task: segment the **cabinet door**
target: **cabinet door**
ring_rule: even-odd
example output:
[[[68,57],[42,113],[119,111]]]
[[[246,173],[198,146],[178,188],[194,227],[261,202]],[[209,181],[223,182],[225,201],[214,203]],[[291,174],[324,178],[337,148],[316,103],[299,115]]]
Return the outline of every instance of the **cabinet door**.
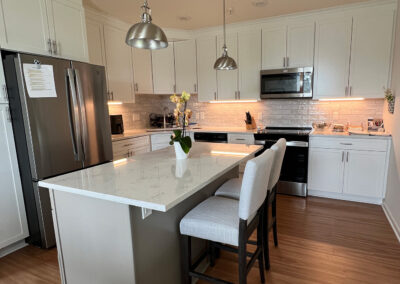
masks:
[[[50,39],[48,17],[47,19],[46,5],[45,0],[1,0],[0,3],[2,11],[2,17],[0,21],[0,44],[2,48],[47,55],[51,54],[48,43]]]
[[[287,32],[287,60],[288,67],[302,67],[313,66],[314,60],[314,35],[315,25],[314,21],[309,23],[293,23],[288,25]]]
[[[3,63],[2,65],[2,60],[0,60],[0,104],[3,103],[8,103],[8,101],[6,85],[4,74]],[[0,59],[1,57],[1,52],[0,54]]]
[[[260,99],[260,81],[261,59],[261,30],[256,29],[251,31],[241,32],[238,33],[238,55],[239,77],[239,99]]]
[[[197,63],[198,85],[198,98],[199,102],[207,102],[216,99],[217,91],[217,81],[216,72],[213,67],[216,60],[216,36],[210,37],[204,37],[196,39],[197,47]]]
[[[152,51],[152,60],[153,74],[154,94],[171,94],[175,92],[175,80],[174,57],[174,44],[170,42],[168,47],[161,49]]]
[[[0,249],[25,238],[29,235],[27,226],[27,222],[21,184],[15,147],[13,133],[8,111],[8,107],[5,103],[0,106],[0,178],[1,182],[0,199]]]
[[[176,92],[181,94],[183,90],[190,93],[197,93],[197,78],[196,55],[196,44],[195,40],[187,40],[187,41],[174,42],[175,65],[176,79]]]
[[[133,58],[133,62],[134,82],[135,92],[139,94],[152,94],[154,93],[153,89],[153,85],[152,64],[151,51],[149,50],[136,48],[132,48]]]
[[[217,98],[219,100],[233,100],[238,98],[238,69],[234,70],[228,70],[230,71],[222,70],[217,70],[217,88],[218,89]],[[227,34],[226,43],[228,50],[228,55],[234,59],[237,64],[238,60],[238,41],[237,43],[238,38],[236,33],[228,35]],[[222,55],[223,49],[222,49],[224,42],[223,36],[218,36],[217,53],[218,57]]]
[[[384,98],[383,87],[388,87],[391,60],[392,38],[394,11],[392,8],[375,8],[365,12],[359,11],[354,16],[352,42],[352,47],[350,73],[350,85],[351,91],[350,95],[355,97],[374,98]]]
[[[287,29],[285,24],[279,25],[274,24],[270,26],[268,25],[262,27],[262,69],[279,69],[285,67],[286,49],[286,35]]]
[[[69,1],[61,0],[47,0],[51,38],[57,43],[56,49],[53,44],[53,55],[64,58],[82,61],[88,61],[88,52],[86,31],[85,16],[83,6]]]
[[[314,98],[326,98],[345,97],[348,84],[349,72],[352,21],[351,17],[338,17],[338,18],[318,20],[316,26],[316,39],[315,62],[315,73]]]
[[[309,153],[308,185],[309,189],[312,190],[322,191],[336,193],[341,193],[343,188],[344,160],[344,151],[340,150],[330,149],[324,149],[310,148]]]
[[[344,193],[368,197],[383,198],[383,187],[385,175],[386,161],[386,152],[360,151],[348,151],[346,154],[346,165],[345,174]]]
[[[104,36],[104,32],[102,24],[88,19],[86,22],[87,34],[88,43],[89,63],[93,64],[105,66],[105,59]]]
[[[125,42],[126,31],[121,30],[112,26],[106,25],[104,27],[106,59],[106,68],[108,80],[108,88],[113,100],[127,103],[134,102],[132,58],[131,49]]]

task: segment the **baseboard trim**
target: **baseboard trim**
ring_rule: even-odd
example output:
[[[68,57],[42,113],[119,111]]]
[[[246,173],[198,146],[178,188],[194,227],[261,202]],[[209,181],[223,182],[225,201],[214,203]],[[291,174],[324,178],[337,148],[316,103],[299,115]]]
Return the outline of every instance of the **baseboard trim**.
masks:
[[[18,250],[28,245],[25,241],[26,240],[21,240],[4,248],[0,249],[0,258],[1,258]]]
[[[327,198],[342,200],[356,202],[366,203],[380,205],[382,204],[382,199],[380,198],[375,198],[358,196],[339,193],[334,193],[322,191],[314,190],[308,190],[308,194],[309,196],[313,196]]]
[[[400,226],[396,221],[391,213],[390,209],[389,208],[385,202],[383,202],[382,207],[385,214],[396,236],[399,242],[400,242]]]

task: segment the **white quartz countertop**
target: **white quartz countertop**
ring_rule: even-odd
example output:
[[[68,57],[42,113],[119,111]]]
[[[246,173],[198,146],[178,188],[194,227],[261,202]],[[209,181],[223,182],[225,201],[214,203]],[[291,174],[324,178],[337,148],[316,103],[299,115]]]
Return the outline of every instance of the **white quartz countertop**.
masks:
[[[319,130],[315,129],[311,132],[310,136],[313,137],[335,137],[346,138],[346,137],[350,138],[354,138],[375,139],[391,139],[391,137],[390,133],[380,132],[370,132],[366,131],[362,132],[358,132],[350,133],[346,131],[344,132],[334,132],[330,129]]]
[[[181,202],[238,165],[262,148],[261,146],[251,145],[204,143],[194,143],[187,160],[176,161],[174,149],[172,146],[164,149],[135,156],[118,163],[109,163],[44,180],[39,182],[39,186],[52,189],[135,206],[165,212]]]

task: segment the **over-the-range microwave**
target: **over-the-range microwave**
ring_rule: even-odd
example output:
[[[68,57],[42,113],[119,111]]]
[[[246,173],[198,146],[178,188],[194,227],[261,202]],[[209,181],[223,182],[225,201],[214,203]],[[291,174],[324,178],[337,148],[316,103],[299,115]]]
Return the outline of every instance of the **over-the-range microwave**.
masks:
[[[261,93],[260,95],[261,99],[300,98],[312,98],[313,94],[313,67],[305,67],[301,68],[289,68],[285,69],[263,70],[261,72]]]

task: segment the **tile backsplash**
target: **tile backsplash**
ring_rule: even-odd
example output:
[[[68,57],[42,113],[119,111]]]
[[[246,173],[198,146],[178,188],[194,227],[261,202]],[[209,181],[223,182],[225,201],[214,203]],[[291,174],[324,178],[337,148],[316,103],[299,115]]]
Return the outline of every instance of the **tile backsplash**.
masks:
[[[220,127],[237,127],[244,126],[245,112],[250,111],[259,126],[308,126],[315,122],[331,122],[356,125],[365,124],[369,117],[378,118],[382,118],[383,114],[384,99],[373,99],[361,101],[322,101],[295,99],[273,100],[265,100],[254,103],[241,103],[221,104],[201,103],[197,101],[197,95],[192,95],[189,105],[193,112],[192,122],[198,122],[201,126]],[[109,106],[110,114],[123,114],[125,129],[137,129],[149,127],[149,114],[153,112],[158,113],[162,113],[163,108],[167,107],[172,111],[174,106],[169,100],[169,96],[147,95],[137,95],[135,104],[113,105]]]

